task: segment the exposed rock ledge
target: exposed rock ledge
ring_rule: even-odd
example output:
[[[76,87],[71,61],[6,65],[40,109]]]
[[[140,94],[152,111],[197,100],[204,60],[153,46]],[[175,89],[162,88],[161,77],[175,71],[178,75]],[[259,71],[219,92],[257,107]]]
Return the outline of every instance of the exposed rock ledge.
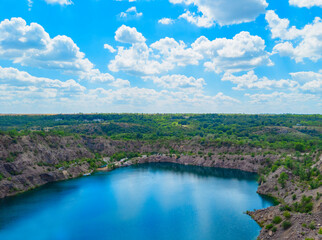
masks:
[[[31,166],[27,174],[22,174],[12,177],[12,181],[2,180],[0,183],[0,198],[13,195],[45,184],[49,182],[58,181],[81,176],[89,171],[89,165],[85,163],[82,165],[72,166],[65,170],[55,170],[44,172],[44,168]],[[257,172],[261,166],[261,158],[256,161],[247,158],[243,160],[232,155],[230,159],[223,160],[216,157],[206,157],[187,156],[183,155],[179,157],[175,156],[159,155],[160,154],[147,157],[134,158],[128,161],[121,161],[114,164],[114,168],[129,166],[135,164],[159,162],[163,162],[210,167],[237,169],[250,172]],[[292,224],[290,228],[285,231],[279,223],[277,226],[277,231],[274,232],[263,227],[257,239],[288,239],[293,240],[310,238],[313,239],[322,239],[318,232],[319,227],[321,226],[322,212],[322,198],[315,202],[315,206],[311,214],[301,213],[292,213],[290,220]],[[284,168],[280,168],[275,173],[270,175],[265,183],[260,185],[257,192],[261,194],[268,195],[282,199],[287,203],[291,204],[293,201],[289,193],[294,192],[299,198],[303,195],[311,196],[315,196],[317,192],[322,192],[321,188],[309,191],[295,188],[295,184],[290,180],[295,178]],[[265,226],[271,222],[274,216],[281,216],[280,205],[263,209],[248,213],[249,215],[262,226]],[[291,179],[288,181],[285,188],[277,190],[275,188],[278,184],[275,175],[279,175],[283,171],[290,175]],[[10,163],[8,166],[1,166],[7,168],[6,171],[19,171],[19,166]],[[311,229],[307,227],[303,227],[303,224],[309,225],[312,221],[316,224],[316,229]],[[106,167],[97,170],[108,171],[112,168]]]

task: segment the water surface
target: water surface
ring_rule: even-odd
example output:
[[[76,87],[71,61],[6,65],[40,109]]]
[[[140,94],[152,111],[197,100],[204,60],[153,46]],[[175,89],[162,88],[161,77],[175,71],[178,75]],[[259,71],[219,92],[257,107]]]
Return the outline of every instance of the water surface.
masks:
[[[257,186],[256,175],[236,170],[220,169],[160,163],[161,164],[147,164],[119,169],[106,173],[98,173],[92,176],[49,184],[32,191],[0,201],[0,240],[31,239],[35,240],[106,239],[117,240],[122,239],[163,240],[180,239],[185,240],[191,239],[242,240],[255,239],[259,233],[260,227],[244,211],[268,207],[272,204],[256,193]]]

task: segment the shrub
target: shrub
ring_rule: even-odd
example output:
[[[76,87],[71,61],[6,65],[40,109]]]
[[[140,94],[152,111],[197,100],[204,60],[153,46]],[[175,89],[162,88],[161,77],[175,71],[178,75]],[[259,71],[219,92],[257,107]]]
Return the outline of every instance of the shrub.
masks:
[[[282,218],[279,216],[275,216],[272,221],[274,224],[278,224],[282,222]]]
[[[265,225],[267,226],[264,228],[269,229],[273,228],[274,225],[271,223],[267,225]]]
[[[282,172],[279,177],[278,180],[278,181],[281,185],[283,189],[285,186],[286,179],[287,181],[289,177],[285,172]]]
[[[277,231],[277,227],[274,226],[272,229],[272,232],[276,232]]]
[[[290,224],[292,223],[288,221],[284,221],[282,224],[283,229],[285,229],[285,230],[289,228],[289,226],[290,228],[292,224]]]
[[[292,197],[293,200],[296,200],[296,194],[293,194]]]
[[[322,227],[320,227],[318,233],[318,234],[322,234]]]
[[[299,143],[295,145],[295,150],[300,152],[304,152],[305,148],[303,144]]]
[[[279,208],[281,212],[282,211],[290,211],[293,209],[289,206],[287,205],[283,205]]]
[[[307,213],[311,211],[312,211],[313,207],[312,196],[307,197],[304,195],[303,194],[301,201],[302,202],[297,202],[293,204],[293,207],[294,211],[303,213]]]
[[[313,230],[317,227],[315,227],[315,223],[313,220],[309,225],[308,227]]]
[[[290,212],[286,211],[283,213],[283,216],[287,219],[289,219],[291,216]]]

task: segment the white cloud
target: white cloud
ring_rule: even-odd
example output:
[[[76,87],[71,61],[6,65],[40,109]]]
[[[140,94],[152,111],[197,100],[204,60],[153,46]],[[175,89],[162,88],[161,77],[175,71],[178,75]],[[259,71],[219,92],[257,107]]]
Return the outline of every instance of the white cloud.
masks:
[[[0,23],[0,58],[10,60],[20,65],[48,69],[62,70],[64,73],[76,75],[85,80],[94,81],[98,79],[106,82],[115,80],[109,73],[102,73],[97,69],[94,68],[94,64],[88,60],[71,38],[59,35],[53,38],[51,38],[41,25],[34,23],[27,25],[25,20],[21,18],[13,18],[10,20],[6,19]]]
[[[161,18],[163,19],[159,19],[158,22],[158,23],[166,25],[173,24],[174,22],[174,20],[170,18]]]
[[[300,72],[290,73],[293,79],[299,82],[304,83],[301,87],[302,90],[304,91],[308,91],[314,93],[322,93],[322,71],[321,69],[319,73],[310,71],[308,72]]]
[[[322,7],[322,0],[289,0],[289,4],[293,6],[302,7],[310,8],[314,6]]]
[[[307,91],[314,93],[316,92],[317,93],[322,93],[322,79],[318,79],[320,80],[315,80],[305,83],[301,88],[302,90]]]
[[[104,44],[104,49],[106,49],[110,51],[112,53],[116,52],[116,49],[112,47],[112,46],[108,44]]]
[[[202,112],[209,111],[209,107],[216,109],[229,106],[240,102],[233,98],[220,93],[213,96],[206,96],[200,91],[186,91],[184,84],[178,82],[173,85],[165,79],[166,84],[170,84],[169,88],[177,91],[170,91],[166,90],[158,91],[146,88],[130,87],[128,80],[118,79],[111,84],[117,89],[106,89],[102,88],[88,89],[73,80],[63,81],[37,77],[33,76],[26,72],[13,68],[4,68],[0,67],[0,112],[22,112],[26,113],[31,112],[75,112],[79,111],[84,112],[107,111],[120,112],[166,112],[191,111]],[[204,84],[202,79],[186,78],[180,77],[193,87],[200,88]]]
[[[182,41],[179,42],[172,38],[167,37],[159,40],[153,43],[149,46],[145,43],[146,39],[134,28],[130,28],[124,25],[116,31],[115,39],[122,42],[133,43],[129,48],[119,47],[115,59],[110,62],[108,66],[110,70],[115,72],[124,71],[134,74],[157,74],[171,70],[178,66],[181,67],[189,65],[197,65],[204,61],[205,69],[219,73],[223,71],[236,72],[250,70],[262,65],[273,65],[269,58],[269,54],[265,50],[265,43],[263,39],[258,36],[253,36],[246,32],[241,32],[233,37],[233,39],[219,38],[212,41],[203,36],[199,38],[189,46]]]
[[[49,4],[53,4],[66,5],[70,5],[74,3],[70,0],[44,0]]]
[[[240,76],[235,76],[229,73],[225,73],[222,79],[222,81],[229,81],[238,85],[232,89],[236,90],[255,89],[264,89],[268,90],[277,89],[281,89],[285,90],[291,89],[295,89],[299,86],[298,82],[291,80],[287,79],[275,80],[270,80],[266,77],[260,78],[253,72],[255,71],[249,71],[248,73]]]
[[[26,72],[13,68],[2,68],[0,65],[0,85],[2,88],[4,87],[14,93],[15,92],[17,93],[16,98],[22,97],[18,94],[22,93],[25,96],[30,94],[30,98],[43,97],[41,98],[62,97],[68,97],[70,98],[83,93],[87,89],[75,81],[71,79],[64,82],[56,79],[42,78],[33,76]]]
[[[213,71],[218,73],[223,71],[234,72],[245,71],[253,69],[258,66],[262,65],[266,65],[270,66],[273,64],[269,58],[269,54],[265,50],[265,41],[261,37],[257,36],[253,36],[248,33],[250,32],[241,32],[232,38],[234,39],[218,38],[212,41],[203,36],[199,38],[192,44],[192,48],[197,52],[203,55],[204,57],[210,59],[203,64],[207,70]]]
[[[120,15],[121,18],[132,18],[130,17],[134,18],[133,17],[135,18],[140,17],[144,14],[141,12],[137,12],[137,10],[135,6],[128,8],[125,12],[121,12]]]
[[[217,23],[220,25],[226,25],[237,24],[245,22],[249,22],[255,20],[259,14],[264,13],[266,8],[268,5],[266,0],[246,0],[242,1],[238,0],[229,0],[231,1],[223,0],[168,0],[174,4],[183,4],[188,6],[193,5],[198,8],[198,13],[194,12],[192,13],[188,10],[183,14],[179,17],[185,19],[190,22],[200,27],[210,27]]]
[[[290,73],[291,79],[270,80],[266,77],[259,78],[253,71],[249,71],[248,73],[240,76],[236,76],[229,73],[225,73],[221,81],[230,81],[238,86],[232,88],[235,90],[256,89],[271,90],[275,90],[298,91],[296,92],[302,91],[314,93],[322,92],[322,73],[310,72],[298,72]]]
[[[203,59],[203,56],[199,53],[195,51],[191,48],[187,48],[186,44],[182,41],[177,42],[175,39],[166,37],[166,38],[161,39],[150,45],[151,48],[159,51],[159,52],[162,56],[162,60],[169,63],[174,66],[177,65],[177,66],[196,65],[199,63],[199,60]]]
[[[118,47],[118,52],[114,59],[109,62],[108,66],[109,70],[115,72],[124,71],[131,74],[158,74],[173,68],[173,67],[170,63],[157,61],[155,56],[153,54],[151,49],[143,42],[141,43],[134,43],[127,50],[123,47]]]
[[[141,33],[138,32],[135,27],[131,27],[133,28],[123,25],[120,27],[119,27],[115,33],[115,40],[124,43],[129,43],[131,44],[136,43],[145,42],[146,40]]]
[[[169,89],[178,89],[186,91],[195,92],[200,90],[203,89],[204,85],[206,85],[205,81],[202,77],[197,79],[193,77],[186,77],[188,76],[177,74],[173,74],[175,75],[167,75],[160,77],[152,76],[142,78],[145,80],[151,80],[156,84],[161,87]]]
[[[289,19],[280,19],[275,12],[270,10],[266,14],[266,19],[269,25],[269,27],[272,33],[272,38],[278,38],[284,41],[277,44],[273,49],[273,53],[278,53],[282,56],[289,56],[297,62],[302,62],[305,57],[313,61],[316,61],[322,58],[322,18],[316,17],[312,24],[307,24],[301,29],[297,29],[295,26],[289,27]]]
[[[259,103],[263,104],[265,103],[269,103],[269,105],[275,105],[275,107],[279,105],[285,105],[292,106],[293,104],[307,102],[313,100],[317,100],[321,99],[317,96],[313,94],[296,93],[296,92],[292,93],[278,92],[272,92],[274,93],[264,94],[244,94],[251,99],[250,103]]]

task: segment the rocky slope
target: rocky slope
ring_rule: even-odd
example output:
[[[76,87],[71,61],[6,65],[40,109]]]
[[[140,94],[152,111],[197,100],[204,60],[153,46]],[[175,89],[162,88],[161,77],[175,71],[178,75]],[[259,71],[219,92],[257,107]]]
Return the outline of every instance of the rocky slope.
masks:
[[[7,135],[0,135],[0,198],[14,195],[45,184],[49,182],[63,180],[80,176],[91,171],[102,164],[101,159],[96,159],[97,154],[102,157],[108,157],[119,152],[139,152],[144,156],[128,160],[124,159],[118,162],[109,163],[107,167],[99,170],[110,170],[115,167],[121,167],[139,163],[158,162],[166,162],[211,167],[239,169],[250,172],[257,172],[279,159],[281,153],[270,152],[257,148],[250,148],[246,146],[218,146],[194,140],[179,142],[168,142],[120,141],[99,137],[44,136],[38,135],[11,137]],[[322,212],[322,198],[317,198],[322,192],[322,187],[312,190],[300,184],[296,176],[293,176],[291,172],[281,166],[266,178],[258,188],[258,193],[274,197],[280,200],[281,204],[265,209],[254,211],[249,213],[263,228],[258,239],[321,239],[322,235],[317,233],[321,226]],[[296,202],[300,202],[303,196],[312,196],[313,207],[310,213],[291,211],[290,216],[285,217],[285,210],[280,207],[291,206]],[[282,188],[279,178],[283,172],[288,176]],[[281,222],[269,226],[277,215],[281,217]],[[322,158],[315,165],[321,172]],[[287,220],[291,225],[284,229],[283,224]],[[171,153],[170,149],[177,154]]]
[[[193,152],[193,155],[180,156],[179,163],[193,164],[195,165],[234,168],[252,172],[256,172],[259,168],[267,163],[267,158],[276,159],[274,155],[255,155],[261,149],[249,149],[245,147],[241,147],[223,146],[219,148],[214,146],[202,145],[194,141],[165,143],[155,142],[149,143],[141,141],[122,141],[112,140],[100,137],[94,138],[87,137],[77,138],[73,137],[45,136],[34,135],[15,138],[5,135],[0,135],[0,198],[13,195],[40,186],[49,182],[63,180],[80,176],[91,171],[102,164],[101,161],[97,161],[97,166],[91,166],[89,159],[94,159],[96,154],[100,154],[100,156],[110,156],[115,153],[123,151],[127,152],[152,153],[159,153],[170,156],[169,151],[170,148],[178,152]],[[171,158],[157,155],[147,159],[151,161],[172,161],[176,162],[177,157]],[[240,152],[246,152],[241,157]],[[142,162],[147,160],[142,158]],[[211,156],[207,154],[211,152]]]

